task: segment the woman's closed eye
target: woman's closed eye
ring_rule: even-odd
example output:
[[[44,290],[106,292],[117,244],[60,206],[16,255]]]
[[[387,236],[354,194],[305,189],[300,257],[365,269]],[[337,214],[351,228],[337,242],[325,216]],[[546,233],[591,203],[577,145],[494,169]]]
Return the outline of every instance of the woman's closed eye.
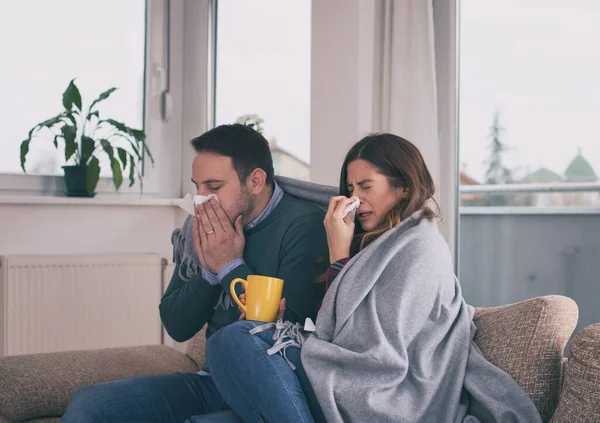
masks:
[[[373,188],[370,186],[361,186],[360,188],[365,191],[370,190],[368,189]],[[349,195],[352,195],[354,191],[354,189],[352,188],[348,188]]]

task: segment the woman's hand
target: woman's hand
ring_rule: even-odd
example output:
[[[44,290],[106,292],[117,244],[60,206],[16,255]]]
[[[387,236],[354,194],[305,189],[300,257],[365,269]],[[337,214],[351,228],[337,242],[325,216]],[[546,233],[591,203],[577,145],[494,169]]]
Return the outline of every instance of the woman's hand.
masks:
[[[244,293],[242,293],[239,297],[240,302],[245,305],[246,303],[246,294]],[[239,320],[245,320],[246,316],[245,312],[239,307],[238,308],[241,313]]]
[[[276,321],[283,319],[283,317],[286,307],[286,303],[285,298],[281,298],[279,306],[279,310],[275,320]],[[239,298],[241,303],[245,305],[246,303],[246,294],[244,293],[239,296]],[[244,320],[246,317],[246,315],[240,307],[239,309],[241,313],[240,318],[240,320]]]
[[[324,225],[326,230],[331,264],[339,260],[350,256],[350,248],[354,234],[355,223],[349,216],[343,217],[343,212],[346,207],[355,201],[344,196],[331,197],[328,210],[324,220]]]
[[[275,321],[282,320],[283,318],[284,313],[286,309],[286,302],[285,298],[282,298],[280,301],[278,314],[277,315],[275,319]]]

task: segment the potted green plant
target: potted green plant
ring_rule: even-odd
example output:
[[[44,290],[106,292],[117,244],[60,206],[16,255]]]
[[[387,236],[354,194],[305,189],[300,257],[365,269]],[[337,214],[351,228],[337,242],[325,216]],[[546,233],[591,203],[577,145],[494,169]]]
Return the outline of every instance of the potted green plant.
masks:
[[[102,155],[106,155],[111,169],[114,186],[118,191],[123,181],[123,174],[128,171],[129,187],[135,183],[136,175],[142,185],[141,163],[145,152],[153,164],[154,160],[146,144],[146,136],[143,130],[131,128],[124,124],[113,119],[102,119],[96,105],[108,98],[117,88],[113,87],[104,92],[92,102],[86,113],[83,112],[81,94],[73,78],[62,95],[62,102],[64,109],[61,113],[34,126],[20,146],[20,159],[21,167],[25,173],[25,164],[31,141],[41,130],[46,129],[52,133],[55,149],[63,148],[66,165],[62,167],[65,175],[66,195],[93,198],[100,174],[100,159]]]

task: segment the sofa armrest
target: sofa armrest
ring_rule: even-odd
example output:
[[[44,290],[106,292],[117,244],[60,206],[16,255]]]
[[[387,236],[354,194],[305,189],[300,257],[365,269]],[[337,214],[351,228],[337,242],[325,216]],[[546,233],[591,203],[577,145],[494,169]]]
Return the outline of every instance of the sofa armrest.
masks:
[[[474,321],[478,329],[475,336],[475,341],[488,361],[508,373],[519,385],[534,403],[545,423],[551,418],[558,405],[562,379],[562,361],[566,344],[576,326],[578,317],[578,307],[572,299],[560,296],[543,296],[509,305],[476,310]]]
[[[595,422],[600,421],[600,324],[594,324],[583,329],[573,338],[569,353],[569,357],[565,369],[563,386],[558,407],[550,423]]]
[[[178,372],[194,372],[199,370],[197,364],[184,354],[172,348],[162,345],[48,353],[5,357],[0,357],[0,417],[17,421],[47,416],[62,416],[74,394],[82,386],[133,377]]]

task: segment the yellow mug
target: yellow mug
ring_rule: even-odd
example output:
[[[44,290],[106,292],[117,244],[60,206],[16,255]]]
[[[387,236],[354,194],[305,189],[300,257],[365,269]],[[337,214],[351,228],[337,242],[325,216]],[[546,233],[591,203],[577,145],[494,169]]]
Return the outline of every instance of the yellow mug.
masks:
[[[233,280],[230,286],[230,291],[233,299],[243,311],[246,315],[247,320],[267,322],[273,322],[277,315],[282,294],[284,280],[272,277],[256,275],[248,275],[247,281],[241,278],[237,278]],[[242,304],[235,291],[235,285],[240,282],[244,287],[246,298],[246,305]]]

